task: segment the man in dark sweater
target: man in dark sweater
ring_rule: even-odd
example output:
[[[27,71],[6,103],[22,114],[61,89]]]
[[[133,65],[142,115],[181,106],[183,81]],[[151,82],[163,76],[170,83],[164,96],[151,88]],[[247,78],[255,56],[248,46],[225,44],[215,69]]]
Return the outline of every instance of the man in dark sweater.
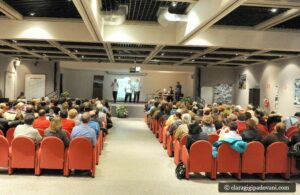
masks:
[[[186,146],[187,150],[191,150],[190,149],[193,143],[199,140],[208,140],[208,134],[203,132],[202,131],[201,127],[198,122],[197,122],[190,124],[188,127],[189,130],[187,139]]]
[[[243,141],[247,142],[256,141],[261,141],[262,139],[262,137],[260,133],[256,128],[256,122],[252,119],[248,119],[246,122],[246,130],[241,134]]]

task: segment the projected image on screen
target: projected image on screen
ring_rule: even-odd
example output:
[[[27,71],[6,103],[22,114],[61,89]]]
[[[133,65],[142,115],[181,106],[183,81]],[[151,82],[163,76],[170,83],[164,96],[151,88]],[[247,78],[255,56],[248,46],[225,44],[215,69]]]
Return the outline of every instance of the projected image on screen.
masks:
[[[140,82],[140,78],[138,77],[126,77],[122,78],[118,78],[117,81],[119,85],[118,91],[118,95],[117,100],[121,101],[122,99],[122,102],[125,98],[125,87],[128,83],[129,80],[131,80],[131,85],[134,86],[136,82],[137,78]],[[133,95],[132,93],[132,97],[133,99]]]

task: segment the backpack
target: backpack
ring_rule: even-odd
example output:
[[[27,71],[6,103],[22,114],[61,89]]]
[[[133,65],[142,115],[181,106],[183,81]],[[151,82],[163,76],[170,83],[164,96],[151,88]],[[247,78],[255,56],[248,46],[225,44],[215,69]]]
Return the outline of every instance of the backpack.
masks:
[[[175,174],[178,179],[182,179],[185,178],[185,167],[183,162],[181,161],[180,161],[175,170]]]
[[[290,157],[294,157],[299,158],[300,156],[300,142],[298,143],[297,143],[289,148],[288,154]]]

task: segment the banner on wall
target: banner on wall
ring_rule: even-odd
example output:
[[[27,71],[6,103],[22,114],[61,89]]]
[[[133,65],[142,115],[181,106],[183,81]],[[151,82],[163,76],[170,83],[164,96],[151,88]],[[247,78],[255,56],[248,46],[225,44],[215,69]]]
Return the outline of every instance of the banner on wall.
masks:
[[[232,102],[233,86],[228,84],[219,84],[214,87],[214,98],[213,98],[215,103],[221,103],[232,104]]]
[[[295,90],[294,101],[294,105],[300,106],[300,79],[295,79]]]
[[[238,82],[239,89],[246,89],[246,74],[242,74],[240,75],[239,76],[239,84]]]

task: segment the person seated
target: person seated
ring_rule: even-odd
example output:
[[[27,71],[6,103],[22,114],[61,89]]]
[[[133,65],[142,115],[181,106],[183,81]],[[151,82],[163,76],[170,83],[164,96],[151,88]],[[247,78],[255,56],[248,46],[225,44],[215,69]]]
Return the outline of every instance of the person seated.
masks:
[[[91,129],[88,124],[90,120],[90,116],[88,112],[86,112],[82,114],[81,118],[81,122],[82,122],[79,126],[75,126],[72,131],[71,135],[71,139],[73,139],[77,137],[84,137],[88,138],[91,142],[94,147],[96,144],[97,137],[96,136],[95,130]]]
[[[182,124],[180,125],[179,126],[176,130],[175,134],[175,138],[176,140],[180,140],[183,136],[183,135],[188,133],[188,126],[191,122],[191,118],[190,114],[186,113],[185,112],[182,116]]]
[[[38,129],[42,129],[44,130],[49,127],[50,123],[50,122],[51,121],[47,120],[46,115],[46,111],[44,109],[40,109],[38,113],[39,117],[38,118],[34,120],[33,125],[34,128]]]
[[[246,143],[253,141],[262,141],[262,137],[260,132],[256,129],[256,121],[252,119],[248,119],[246,122],[246,130],[242,132],[241,136],[242,136],[243,141],[248,142]]]
[[[188,130],[188,135],[186,143],[186,147],[189,152],[190,148],[194,142],[198,141],[199,140],[208,140],[208,134],[203,132],[202,131],[201,127],[198,122],[196,122],[191,124],[188,126],[189,132]]]
[[[37,129],[33,128],[32,124],[33,124],[35,118],[33,114],[26,114],[25,116],[24,125],[18,125],[16,128],[14,132],[14,137],[23,136],[29,137],[30,138],[37,143],[39,143],[42,139],[42,138]]]
[[[300,123],[300,112],[296,112],[294,115],[294,116],[287,117],[282,119],[282,121],[285,125],[286,126],[286,130],[288,130],[291,126],[295,126],[299,121]]]
[[[296,124],[297,129],[298,129],[297,133],[295,133],[291,138],[291,142],[290,140],[289,146],[292,146],[300,142],[300,122]]]
[[[77,110],[73,108],[74,109],[70,109],[68,112],[69,119],[74,121],[75,123],[75,125],[79,125],[80,124],[80,120],[77,119],[78,111]]]
[[[213,124],[213,119],[211,115],[204,115],[202,121],[202,131],[205,133],[212,133],[216,132],[215,126]]]
[[[62,129],[61,118],[59,117],[55,117],[51,120],[49,128],[46,129],[44,135],[44,137],[53,136],[57,137],[63,141],[65,147],[68,147],[69,143],[69,139],[66,134],[65,130]]]
[[[272,111],[270,115],[268,117],[267,122],[267,126],[270,132],[272,131],[276,124],[281,122],[282,116],[282,115],[277,113],[273,111]]]
[[[72,120],[68,119],[68,111],[66,110],[62,110],[61,109],[60,114],[61,119],[62,127],[64,130],[69,132],[70,133],[71,133],[74,126],[75,126],[75,122]]]
[[[230,122],[228,126],[230,130],[229,132],[221,134],[223,135],[219,137],[219,140],[242,140],[242,138],[237,132],[237,122]]]
[[[181,117],[182,115],[179,109],[174,115],[174,119],[175,121],[170,125],[168,129],[168,133],[169,135],[173,135],[174,132],[182,123]]]
[[[275,127],[275,132],[272,133],[268,135],[264,138],[263,143],[266,148],[270,145],[275,142],[282,142],[286,144],[290,143],[289,142],[288,138],[285,135],[285,124],[281,122],[279,123],[277,123]]]
[[[1,129],[4,134],[5,136],[6,134],[6,133],[9,128],[8,122],[4,117],[4,112],[1,108],[0,111],[0,131]]]
[[[88,123],[89,127],[93,129],[98,137],[99,134],[100,128],[100,126],[99,124],[96,120],[96,115],[95,111],[90,111],[89,113],[90,117],[90,121]]]
[[[245,121],[246,117],[245,113],[240,112],[239,114],[238,112],[237,118],[237,122],[238,130],[239,132],[243,132],[246,128],[246,123]]]

